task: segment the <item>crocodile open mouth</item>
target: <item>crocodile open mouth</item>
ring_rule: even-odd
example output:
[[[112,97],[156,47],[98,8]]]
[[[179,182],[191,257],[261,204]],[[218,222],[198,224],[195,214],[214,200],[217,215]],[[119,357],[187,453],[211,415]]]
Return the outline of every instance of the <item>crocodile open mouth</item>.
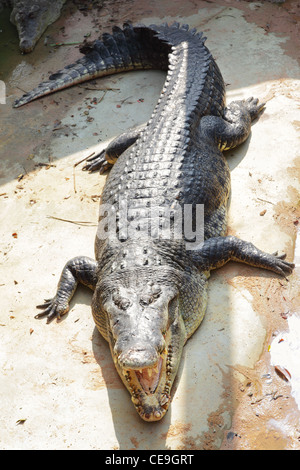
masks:
[[[135,373],[138,380],[143,389],[146,394],[152,394],[156,391],[161,375],[163,360],[160,356],[157,363],[154,367],[141,369],[139,370],[135,370]]]

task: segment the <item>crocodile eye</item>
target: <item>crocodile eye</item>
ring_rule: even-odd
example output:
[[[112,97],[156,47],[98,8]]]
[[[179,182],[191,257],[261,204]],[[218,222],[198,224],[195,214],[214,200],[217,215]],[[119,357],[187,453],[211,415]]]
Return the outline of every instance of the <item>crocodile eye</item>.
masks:
[[[122,310],[126,310],[131,304],[131,302],[129,299],[122,297],[119,295],[114,295],[113,297],[113,301],[114,303],[118,308]]]
[[[152,295],[155,299],[159,297],[161,293],[161,288],[157,285],[153,285],[152,288]]]
[[[32,7],[31,8],[28,14],[28,18],[30,18],[31,19],[36,17],[39,10],[39,8],[37,5]]]
[[[149,295],[143,295],[140,299],[140,303],[142,306],[146,306],[152,303],[154,299],[153,296]]]
[[[32,7],[31,5],[30,12],[31,13],[37,13],[39,10],[40,9],[38,5],[33,5]]]

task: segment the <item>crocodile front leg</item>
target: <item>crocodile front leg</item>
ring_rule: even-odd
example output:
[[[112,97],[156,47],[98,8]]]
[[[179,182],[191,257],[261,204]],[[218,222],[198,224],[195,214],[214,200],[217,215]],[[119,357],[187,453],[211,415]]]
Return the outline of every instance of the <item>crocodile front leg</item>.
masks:
[[[134,144],[139,137],[142,130],[145,126],[144,125],[140,125],[129,130],[123,133],[116,138],[108,145],[106,149],[95,155],[87,159],[87,164],[81,169],[91,171],[99,170],[101,174],[110,168],[116,161],[119,156],[132,145]]]
[[[273,254],[269,254],[258,249],[252,243],[244,241],[234,236],[228,236],[226,237],[219,237],[211,238],[205,241],[200,249],[191,252],[194,261],[199,268],[203,271],[219,268],[231,260],[245,263],[253,266],[270,270],[283,276],[291,273],[295,265],[284,260],[285,255],[277,256],[277,253]]]
[[[204,116],[200,122],[200,136],[206,138],[215,142],[221,151],[232,149],[245,141],[248,137],[251,130],[251,122],[258,117],[265,105],[265,103],[258,103],[259,100],[252,97],[246,100],[232,102],[224,111],[224,115],[223,118],[212,116]]]
[[[63,270],[58,285],[56,295],[51,299],[45,300],[44,304],[37,306],[37,308],[44,309],[41,313],[37,314],[34,318],[39,318],[47,316],[47,324],[56,317],[59,319],[62,315],[68,312],[69,308],[69,303],[74,293],[79,282],[93,290],[95,289],[97,281],[97,268],[98,266],[96,261],[88,257],[80,256],[72,259],[68,261]]]

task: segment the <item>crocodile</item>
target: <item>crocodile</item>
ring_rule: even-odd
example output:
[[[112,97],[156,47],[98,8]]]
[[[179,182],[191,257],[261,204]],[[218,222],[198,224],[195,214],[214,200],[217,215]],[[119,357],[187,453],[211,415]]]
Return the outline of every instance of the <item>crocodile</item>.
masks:
[[[62,8],[66,0],[0,0],[0,11],[2,6],[11,7],[12,9],[10,20],[17,28],[19,37],[19,46],[22,53],[27,53],[32,52],[36,44],[48,26],[54,22],[59,18]]]
[[[171,401],[173,383],[177,373],[185,343],[198,328],[204,316],[207,303],[207,286],[211,271],[232,260],[263,268],[285,277],[292,272],[294,265],[286,260],[284,255],[266,253],[249,242],[227,235],[227,203],[230,190],[230,171],[223,151],[237,146],[248,138],[252,123],[264,109],[264,104],[252,97],[225,105],[225,87],[221,73],[200,32],[175,22],[170,24],[144,26],[125,23],[122,28],[114,26],[112,34],[105,33],[100,39],[83,46],[84,57],[57,73],[15,102],[16,108],[44,95],[87,79],[130,70],[156,68],[167,70],[166,80],[157,104],[148,122],[121,135],[111,142],[105,150],[90,158],[83,169],[91,171],[110,169],[101,197],[98,228],[95,241],[95,259],[79,256],[68,261],[63,269],[55,296],[37,307],[43,310],[35,318],[58,319],[69,310],[69,303],[79,282],[93,290],[92,313],[97,328],[108,343],[117,372],[131,396],[132,401],[140,417],[146,421],[159,421],[166,413]],[[196,211],[198,207],[205,209],[202,215]]]

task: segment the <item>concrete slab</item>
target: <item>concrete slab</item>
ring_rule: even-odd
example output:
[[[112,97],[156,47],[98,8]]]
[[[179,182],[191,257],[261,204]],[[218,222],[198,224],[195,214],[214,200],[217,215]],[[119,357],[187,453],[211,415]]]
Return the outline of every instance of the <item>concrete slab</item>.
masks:
[[[76,294],[69,314],[58,324],[34,320],[35,305],[53,294],[64,262],[81,253],[92,257],[99,198],[106,177],[82,172],[77,162],[106,146],[108,141],[123,130],[147,120],[154,107],[164,80],[164,73],[155,71],[123,74],[61,92],[17,110],[10,108],[14,98],[36,85],[47,75],[79,56],[77,47],[46,48],[42,40],[30,56],[19,55],[12,29],[8,41],[10,52],[0,77],[6,84],[6,105],[0,105],[2,136],[0,144],[1,188],[0,290],[2,297],[0,318],[1,410],[0,447],[6,449],[300,449],[298,377],[294,363],[299,363],[298,328],[300,313],[298,268],[288,282],[271,274],[233,263],[213,273],[210,281],[208,310],[202,325],[186,346],[170,410],[161,422],[149,424],[140,420],[115,370],[107,345],[95,329],[90,311],[91,294],[83,289]],[[127,19],[147,23],[178,20],[206,32],[208,46],[216,58],[227,84],[228,101],[254,95],[267,102],[266,111],[252,129],[251,138],[236,151],[227,153],[232,173],[232,192],[229,217],[229,232],[254,243],[266,251],[286,251],[289,259],[294,259],[299,215],[299,178],[298,131],[299,67],[295,42],[297,11],[291,0],[282,5],[236,1],[205,2],[196,0],[166,2],[133,0],[126,2],[108,1],[100,12],[90,10],[86,16],[71,4],[67,5],[61,18],[45,32],[57,42],[80,42],[89,31],[92,37]],[[280,368],[288,371],[292,378],[283,379]]]

